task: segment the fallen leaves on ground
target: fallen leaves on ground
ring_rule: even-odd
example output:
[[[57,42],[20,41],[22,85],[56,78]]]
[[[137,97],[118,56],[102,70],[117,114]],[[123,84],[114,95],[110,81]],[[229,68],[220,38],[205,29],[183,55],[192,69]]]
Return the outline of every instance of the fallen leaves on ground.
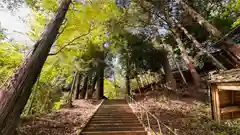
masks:
[[[46,115],[33,117],[34,118],[22,120],[21,124],[18,130],[20,135],[77,135],[77,132],[81,130],[87,121],[92,115],[93,114],[96,107],[100,102],[99,101],[87,100],[75,100],[73,103],[73,107],[71,108],[63,108],[56,112],[51,113]]]
[[[168,128],[169,128],[178,135],[236,135],[240,135],[240,120],[229,121],[225,121],[220,124],[217,123],[211,119],[212,115],[211,114],[211,105],[207,102],[207,98],[204,92],[202,96],[199,95],[202,94],[195,91],[189,92],[188,96],[179,95],[172,91],[166,90],[160,90],[156,91],[151,91],[147,92],[138,97],[136,97],[138,104],[142,105],[147,110],[158,118],[162,124],[161,123],[161,128],[164,135],[174,135]],[[155,119],[149,116],[150,122],[152,126],[153,130],[158,131],[158,127]],[[139,113],[140,108],[134,105],[134,111]],[[147,123],[147,118],[145,113],[143,116],[144,123],[148,124]],[[205,95],[205,100],[204,98]]]

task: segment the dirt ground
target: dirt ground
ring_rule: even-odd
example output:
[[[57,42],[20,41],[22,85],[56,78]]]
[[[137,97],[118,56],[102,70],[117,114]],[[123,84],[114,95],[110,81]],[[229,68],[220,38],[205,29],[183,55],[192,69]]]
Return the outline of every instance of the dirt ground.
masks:
[[[101,102],[99,101],[93,101],[87,100],[89,101],[83,100],[77,100],[73,102],[73,108],[63,108],[56,112],[49,114],[41,116],[35,116],[31,118],[26,118],[22,119],[19,129],[18,128],[19,135],[77,135],[77,134],[83,127],[83,126],[92,115],[94,113],[95,107]]]
[[[168,129],[170,129],[178,135],[240,135],[240,120],[233,120],[223,121],[220,125],[211,119],[211,107],[209,103],[207,95],[203,92],[197,92],[190,88],[187,92],[186,89],[183,91],[177,91],[161,90],[149,91],[140,95],[136,95],[136,101],[140,104],[159,119],[161,123],[161,127],[163,135],[175,135]],[[37,116],[30,118],[22,119],[22,123],[18,130],[20,135],[77,135],[84,125],[94,112],[95,108],[100,102],[92,101],[78,100],[73,102],[74,108],[64,108],[54,113],[49,114],[41,116]],[[150,117],[151,122],[153,126],[152,128],[157,131],[156,121]],[[136,106],[135,111],[140,111]]]
[[[158,118],[162,122],[161,127],[164,135],[169,135],[173,134],[167,128],[167,127],[179,135],[240,135],[240,120],[233,120],[223,121],[220,125],[211,119],[212,115],[211,114],[211,107],[207,95],[201,92],[197,92],[193,90],[185,92],[186,93],[166,90],[159,90],[157,91],[150,91],[140,95],[136,96],[137,101]],[[150,118],[152,123],[154,124],[154,119]],[[156,131],[158,126],[154,126],[153,127]],[[155,124],[156,125],[156,121]]]

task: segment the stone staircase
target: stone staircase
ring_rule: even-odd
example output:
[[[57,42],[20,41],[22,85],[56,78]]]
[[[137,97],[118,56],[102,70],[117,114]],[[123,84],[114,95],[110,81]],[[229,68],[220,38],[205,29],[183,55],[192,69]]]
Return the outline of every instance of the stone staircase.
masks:
[[[142,125],[125,100],[121,99],[116,99],[112,100],[105,100],[94,115],[80,134],[81,135],[147,135],[147,133]]]

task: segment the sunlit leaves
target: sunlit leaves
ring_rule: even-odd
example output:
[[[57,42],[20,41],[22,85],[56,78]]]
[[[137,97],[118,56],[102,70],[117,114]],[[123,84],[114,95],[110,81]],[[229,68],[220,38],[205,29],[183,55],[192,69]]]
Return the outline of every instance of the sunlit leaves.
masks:
[[[34,13],[33,11],[33,16],[32,16],[30,24],[31,28],[31,31],[28,32],[28,34],[33,40],[37,40],[44,29],[44,27],[47,21],[47,17],[46,16],[45,17],[43,13],[35,11]]]
[[[233,23],[233,27],[239,26],[240,24],[240,18]]]
[[[5,43],[0,43],[0,84],[3,83],[4,80],[11,75],[16,67],[19,66],[22,61],[23,57],[23,55],[24,54],[20,53],[20,46],[22,45],[16,45],[12,43],[7,43],[3,42]],[[15,47],[16,46],[18,47]]]
[[[42,8],[43,6],[45,10],[51,11],[55,11],[59,4],[58,5],[58,0],[42,0]]]

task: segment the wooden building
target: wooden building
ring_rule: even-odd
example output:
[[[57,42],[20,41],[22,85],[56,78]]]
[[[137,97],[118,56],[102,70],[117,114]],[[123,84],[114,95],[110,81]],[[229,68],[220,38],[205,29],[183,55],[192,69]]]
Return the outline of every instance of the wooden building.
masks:
[[[217,74],[210,75],[209,87],[211,91],[212,107],[212,113],[213,119],[215,119],[218,123],[221,120],[231,119],[240,118],[240,69],[233,69],[227,71],[221,72]]]

